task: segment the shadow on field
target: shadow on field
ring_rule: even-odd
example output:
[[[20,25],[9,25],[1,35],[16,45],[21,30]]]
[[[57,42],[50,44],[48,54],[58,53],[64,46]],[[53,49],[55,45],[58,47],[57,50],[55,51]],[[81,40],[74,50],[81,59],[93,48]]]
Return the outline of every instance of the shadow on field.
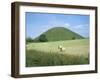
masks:
[[[89,64],[89,57],[88,56],[78,55],[63,54],[60,54],[52,52],[47,52],[49,53],[45,52],[42,52],[34,50],[26,50],[26,67],[32,67],[39,66],[37,67],[42,66],[53,66],[68,65],[74,65],[85,64]]]

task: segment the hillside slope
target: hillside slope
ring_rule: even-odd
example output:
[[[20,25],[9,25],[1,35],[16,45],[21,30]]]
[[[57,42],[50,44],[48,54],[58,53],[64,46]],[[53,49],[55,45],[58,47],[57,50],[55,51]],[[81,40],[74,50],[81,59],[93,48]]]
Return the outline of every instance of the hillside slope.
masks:
[[[51,29],[50,29],[47,31],[43,33],[46,37],[48,41],[55,41],[68,40],[79,39],[83,39],[85,38],[76,33],[71,31],[71,30],[68,29],[63,27],[55,27]],[[38,37],[35,39],[38,40],[40,38]]]

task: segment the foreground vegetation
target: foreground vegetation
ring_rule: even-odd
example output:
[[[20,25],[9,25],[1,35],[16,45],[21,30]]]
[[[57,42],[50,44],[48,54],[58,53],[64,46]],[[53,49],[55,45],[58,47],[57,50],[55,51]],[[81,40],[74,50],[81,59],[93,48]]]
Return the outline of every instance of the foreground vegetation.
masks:
[[[63,41],[47,42],[42,42],[34,43],[30,43],[26,45],[26,67],[42,66],[50,66],[65,65],[73,65],[84,64],[88,64],[89,62],[89,43],[88,39],[78,39],[74,40],[67,40]],[[60,51],[58,48],[59,45],[63,45],[61,46],[65,47],[66,50],[64,51]]]

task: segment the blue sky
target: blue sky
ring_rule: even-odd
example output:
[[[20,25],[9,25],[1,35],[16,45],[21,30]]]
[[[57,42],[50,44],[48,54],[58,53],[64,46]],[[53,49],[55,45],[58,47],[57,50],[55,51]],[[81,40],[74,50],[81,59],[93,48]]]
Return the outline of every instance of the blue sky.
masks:
[[[89,18],[91,16],[87,15],[83,15],[67,14],[56,14],[42,13],[38,13],[26,12],[25,16],[26,26],[26,37],[30,37],[34,39],[35,38],[39,36],[41,34],[49,29],[53,28],[54,27],[64,27],[69,29],[75,32],[84,37],[89,37],[89,21],[90,23]]]

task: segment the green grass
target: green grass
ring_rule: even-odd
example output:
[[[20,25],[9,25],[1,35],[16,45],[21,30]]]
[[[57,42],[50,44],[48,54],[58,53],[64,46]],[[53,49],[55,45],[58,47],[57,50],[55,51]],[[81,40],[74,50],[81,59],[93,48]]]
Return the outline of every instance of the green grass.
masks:
[[[78,40],[73,40],[59,41],[51,42],[47,42],[41,43],[43,42],[35,43],[30,43],[26,45],[26,67],[42,66],[50,66],[65,65],[72,65],[85,64],[89,64],[89,40],[87,39],[80,39]],[[58,49],[58,45],[61,45],[66,48],[66,50],[62,52]]]
[[[52,28],[47,31],[43,33],[46,37],[48,41],[55,41],[68,40],[72,40],[73,38],[76,39],[81,39],[85,38],[76,33],[66,28],[62,27],[55,27],[53,28]],[[40,38],[38,37],[35,39],[38,40]]]

